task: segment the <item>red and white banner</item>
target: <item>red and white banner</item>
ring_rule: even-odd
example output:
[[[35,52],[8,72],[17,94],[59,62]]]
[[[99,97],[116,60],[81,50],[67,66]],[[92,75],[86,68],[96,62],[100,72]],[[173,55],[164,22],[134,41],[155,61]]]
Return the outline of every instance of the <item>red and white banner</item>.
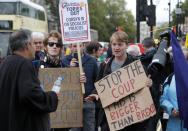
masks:
[[[89,18],[88,5],[87,0],[61,0],[59,4],[59,8],[60,20],[61,24],[62,38],[63,44],[68,44],[82,42],[86,42],[90,41],[90,27]]]

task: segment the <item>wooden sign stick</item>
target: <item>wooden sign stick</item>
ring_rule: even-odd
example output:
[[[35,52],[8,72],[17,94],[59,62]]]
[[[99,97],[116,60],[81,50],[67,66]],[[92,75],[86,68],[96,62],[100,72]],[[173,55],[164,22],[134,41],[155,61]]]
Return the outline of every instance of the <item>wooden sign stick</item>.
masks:
[[[81,58],[80,47],[80,43],[77,43],[77,47],[78,59],[79,64],[80,74],[84,73],[83,72],[82,63]],[[81,83],[82,91],[83,94],[85,94],[85,90],[84,83]]]

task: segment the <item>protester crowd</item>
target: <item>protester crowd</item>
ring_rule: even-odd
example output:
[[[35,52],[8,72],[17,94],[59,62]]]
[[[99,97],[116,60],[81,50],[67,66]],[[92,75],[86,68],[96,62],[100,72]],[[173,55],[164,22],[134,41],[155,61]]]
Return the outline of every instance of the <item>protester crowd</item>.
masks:
[[[45,36],[39,32],[32,32],[28,30],[18,30],[10,35],[9,46],[12,53],[0,65],[0,104],[2,105],[0,109],[0,131],[70,131],[99,131],[110,131],[105,113],[94,85],[94,83],[109,74],[139,59],[141,61],[147,75],[147,79],[145,84],[149,89],[155,105],[156,111],[156,115],[142,122],[137,123],[124,128],[122,131],[156,131],[159,120],[161,120],[163,131],[186,131],[187,129],[183,128],[183,122],[180,122],[177,100],[174,73],[172,76],[171,81],[167,83],[169,74],[170,76],[173,72],[174,66],[171,46],[168,43],[167,51],[164,56],[160,55],[165,53],[160,50],[160,42],[157,49],[155,46],[155,42],[153,38],[145,38],[142,42],[142,47],[140,48],[137,44],[133,45],[128,45],[128,36],[126,32],[120,31],[113,33],[111,37],[108,52],[106,49],[108,56],[104,62],[99,60],[103,48],[101,44],[97,42],[91,42],[69,44],[67,48],[63,45],[61,35],[58,31],[52,31]],[[52,91],[47,92],[41,89],[38,77],[38,72],[40,68],[64,68],[79,67],[77,53],[78,53],[77,48],[78,44],[80,47],[80,51],[82,62],[83,72],[80,76],[80,83],[84,83],[85,87],[85,92],[83,102],[83,128],[62,128],[56,129],[50,128],[49,113],[54,112],[57,108],[59,94]],[[155,66],[152,62],[154,56],[160,58],[165,56],[163,67]],[[178,41],[179,42],[186,58],[188,61],[188,50],[184,47],[185,41],[179,38]],[[163,114],[166,112],[169,116],[168,120],[163,119]],[[144,53],[141,52],[142,49]]]

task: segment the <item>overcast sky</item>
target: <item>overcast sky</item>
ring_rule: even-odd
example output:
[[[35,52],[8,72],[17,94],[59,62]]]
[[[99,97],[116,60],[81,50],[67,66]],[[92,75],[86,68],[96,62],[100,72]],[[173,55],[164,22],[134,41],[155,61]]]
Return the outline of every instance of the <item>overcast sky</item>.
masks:
[[[170,0],[153,0],[153,4],[157,5],[156,6],[156,18],[157,22],[168,22],[169,18],[169,14],[168,9],[169,8],[168,4]],[[127,7],[130,11],[131,9],[131,11],[135,18],[136,16],[136,0],[125,0],[127,3],[126,9]],[[171,12],[172,12],[174,8],[175,10],[176,3],[177,5],[178,0],[171,0]],[[179,0],[183,2],[186,0]],[[148,0],[149,2],[151,1],[149,0]]]

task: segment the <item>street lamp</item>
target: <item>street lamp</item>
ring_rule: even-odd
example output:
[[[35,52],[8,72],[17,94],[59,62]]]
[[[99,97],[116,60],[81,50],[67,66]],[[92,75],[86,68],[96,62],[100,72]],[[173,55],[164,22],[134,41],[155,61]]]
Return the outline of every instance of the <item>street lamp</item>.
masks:
[[[182,11],[179,4],[179,0],[178,1],[178,6],[175,11],[177,18],[177,36],[180,36],[180,32],[179,27],[180,19],[179,21],[180,17],[180,16],[182,12]]]
[[[171,0],[169,0],[169,4],[168,2],[169,8],[169,27],[171,27],[170,23],[171,19]]]

